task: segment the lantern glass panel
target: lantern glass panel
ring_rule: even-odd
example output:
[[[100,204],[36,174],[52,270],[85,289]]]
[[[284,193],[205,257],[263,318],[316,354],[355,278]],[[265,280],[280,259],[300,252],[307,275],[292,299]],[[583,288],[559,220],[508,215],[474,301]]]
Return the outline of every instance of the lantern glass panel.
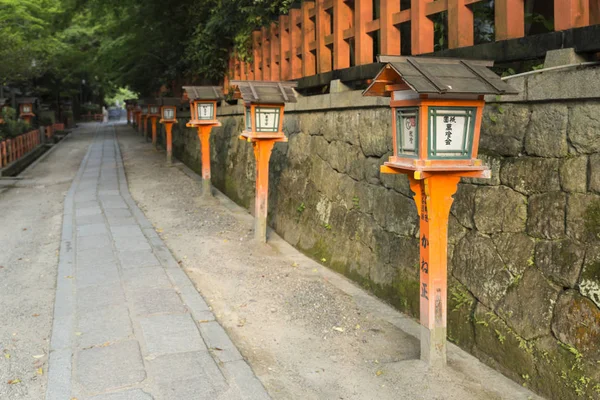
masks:
[[[172,108],[164,108],[163,111],[163,119],[168,120],[173,120],[175,116],[175,110]]]
[[[397,156],[418,157],[419,143],[419,108],[398,108],[396,111],[396,130]]]
[[[214,116],[214,104],[212,103],[198,103],[197,106],[197,112],[198,120],[211,120],[215,119]]]
[[[148,107],[143,107],[142,109],[142,113],[145,114],[149,113],[148,112]]]
[[[150,113],[153,114],[158,114],[159,112],[158,107],[154,106],[153,105],[150,109]]]
[[[246,114],[245,112],[246,120],[246,124],[245,122],[246,127],[246,131],[250,132],[252,131],[251,116],[251,107],[246,107]]]
[[[23,112],[26,113],[30,113],[31,111],[31,107],[28,105],[24,105],[23,108]]]
[[[474,125],[476,112],[476,108],[472,107],[429,107],[429,115],[430,119],[429,132],[429,157],[440,159],[470,159],[472,154]]]
[[[256,132],[264,132],[275,133],[279,131],[280,108],[276,107],[256,107],[255,114]]]

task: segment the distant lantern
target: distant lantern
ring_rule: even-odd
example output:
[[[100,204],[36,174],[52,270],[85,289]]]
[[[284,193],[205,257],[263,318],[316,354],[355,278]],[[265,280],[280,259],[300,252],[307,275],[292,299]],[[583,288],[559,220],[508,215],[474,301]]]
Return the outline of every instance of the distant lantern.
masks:
[[[462,177],[479,178],[490,178],[490,171],[477,157],[485,95],[516,94],[514,90],[488,69],[493,63],[486,61],[468,61],[464,60],[391,56],[379,56],[379,61],[386,64],[362,95],[369,96],[382,96],[391,97],[393,154],[381,168],[381,173],[396,174],[406,174],[416,203],[420,221],[419,239],[420,257],[418,265],[420,276],[421,359],[432,365],[442,366],[446,363],[447,275],[447,234],[449,213],[458,184]]]
[[[19,117],[30,124],[35,115],[33,112],[33,106],[37,99],[35,98],[18,98],[17,101],[19,105]]]
[[[128,100],[125,100],[127,115],[127,124],[129,124],[133,123],[134,112],[135,104],[135,100],[131,99],[126,99]]]
[[[297,86],[296,82],[230,81],[232,86],[237,86],[236,92],[236,96],[243,99],[245,108],[245,129],[241,136],[248,138],[284,138],[283,127],[283,120],[285,103],[292,102],[296,102],[296,95],[293,88]]]
[[[157,138],[157,121],[161,118],[160,107],[158,104],[158,99],[152,99],[148,101],[148,117],[151,122],[152,139],[152,143],[156,148]]]
[[[243,99],[245,107],[245,128],[239,137],[253,144],[256,161],[256,189],[255,212],[255,238],[261,242],[266,242],[268,201],[269,162],[274,143],[287,141],[283,129],[283,120],[285,103],[293,103],[297,102],[295,88],[297,84],[293,82],[231,81],[230,83],[235,89],[234,97]]]
[[[168,165],[172,164],[172,125],[178,123],[177,118],[177,106],[181,104],[181,98],[160,98],[159,100],[161,107],[160,111],[162,117],[159,122],[165,126],[165,142],[167,161]],[[154,137],[153,139],[153,143],[156,149],[157,147],[157,143]]]
[[[203,195],[212,195],[211,182],[210,145],[210,136],[212,128],[221,125],[217,118],[217,103],[221,101],[224,97],[221,88],[212,86],[183,86],[185,96],[190,100],[190,109],[191,119],[185,126],[196,128],[201,145],[202,175]]]

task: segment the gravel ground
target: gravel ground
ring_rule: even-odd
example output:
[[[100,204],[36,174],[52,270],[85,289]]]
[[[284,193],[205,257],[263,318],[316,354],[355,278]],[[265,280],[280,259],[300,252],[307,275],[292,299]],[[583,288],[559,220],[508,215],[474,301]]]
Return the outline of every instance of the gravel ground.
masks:
[[[274,234],[266,246],[252,241],[252,217],[222,196],[207,200],[201,196],[200,184],[183,173],[180,167],[165,167],[165,153],[157,153],[128,127],[123,126],[117,129],[131,194],[210,305],[221,322],[274,399],[532,399],[537,397],[453,347],[449,368],[443,371],[430,371],[419,359],[419,343],[414,334],[417,325],[342,277],[300,254]]]
[[[34,167],[22,173],[22,179],[8,187],[8,180],[0,179],[0,270],[0,308],[2,312],[0,326],[0,400],[25,399],[39,400],[45,398],[48,349],[52,324],[58,254],[60,244],[64,197],[89,145],[93,133],[84,133],[71,136]]]

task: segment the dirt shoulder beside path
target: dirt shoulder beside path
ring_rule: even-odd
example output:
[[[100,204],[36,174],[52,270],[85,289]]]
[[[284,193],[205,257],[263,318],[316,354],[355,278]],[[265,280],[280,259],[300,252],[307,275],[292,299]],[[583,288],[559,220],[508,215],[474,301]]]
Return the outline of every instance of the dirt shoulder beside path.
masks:
[[[64,198],[85,154],[93,136],[94,126],[88,125],[73,134],[36,165],[22,174],[11,186],[6,186],[7,180],[0,180],[0,308],[1,312],[0,333],[0,399],[24,399],[39,400],[45,398],[48,351],[52,325],[59,249],[60,245]]]
[[[530,399],[538,398],[451,345],[450,367],[442,372],[430,372],[419,359],[418,325],[342,277],[304,256],[273,234],[267,246],[252,242],[252,218],[248,213],[221,195],[218,199],[206,200],[201,197],[200,183],[190,178],[178,167],[165,167],[165,154],[156,152],[127,126],[120,126],[118,136],[131,194],[208,303],[274,399]]]

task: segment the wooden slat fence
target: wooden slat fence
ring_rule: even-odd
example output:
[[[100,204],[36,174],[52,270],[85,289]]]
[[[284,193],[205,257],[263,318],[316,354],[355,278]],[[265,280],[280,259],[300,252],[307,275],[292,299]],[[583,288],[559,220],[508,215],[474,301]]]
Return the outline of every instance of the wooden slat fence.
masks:
[[[291,9],[288,14],[280,16],[277,22],[254,32],[252,36],[253,63],[242,62],[235,53],[231,56],[225,82],[226,89],[229,79],[248,80],[290,80],[350,67],[352,49],[354,56],[354,65],[371,64],[374,60],[374,37],[379,34],[379,54],[400,55],[401,41],[399,25],[406,22],[411,22],[411,47],[413,56],[434,52],[434,22],[428,17],[444,11],[448,11],[448,45],[450,49],[474,45],[474,17],[470,6],[485,0],[410,0],[411,8],[401,10],[400,0],[379,0],[379,18],[374,18],[374,0],[316,0],[303,2],[300,9]],[[600,23],[600,7],[597,0],[554,0],[555,30],[559,31]],[[524,37],[525,32],[525,17],[524,0],[495,0],[495,41]]]
[[[13,138],[0,141],[0,169],[21,158],[39,145],[40,145],[40,134],[39,130],[34,130],[15,137]]]

